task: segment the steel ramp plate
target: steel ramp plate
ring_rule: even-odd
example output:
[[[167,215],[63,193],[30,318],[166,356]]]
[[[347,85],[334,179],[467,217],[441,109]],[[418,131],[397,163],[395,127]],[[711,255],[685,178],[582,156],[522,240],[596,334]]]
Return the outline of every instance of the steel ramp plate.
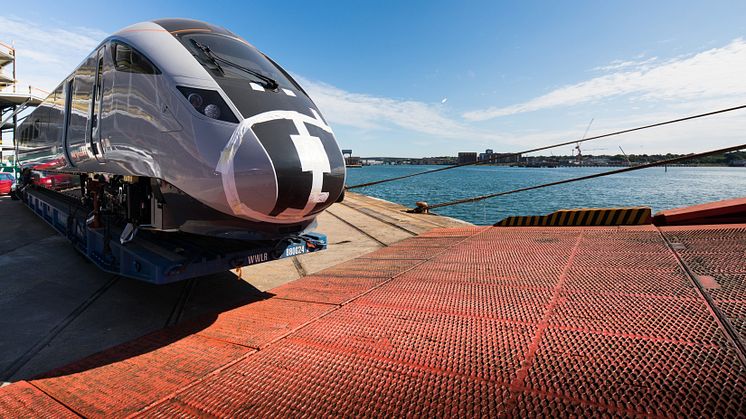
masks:
[[[0,411],[34,415],[45,408],[91,416],[205,417],[274,416],[669,416],[745,417],[746,372],[738,344],[744,339],[746,319],[746,225],[700,227],[482,228],[439,229],[272,290],[264,300],[142,338],[85,359],[26,384],[19,383],[0,389]],[[398,251],[410,252],[412,259],[401,258]]]
[[[78,416],[61,404],[37,388],[25,381],[20,381],[4,387],[0,388],[0,417],[4,418],[17,417],[44,417],[67,418],[77,418]]]

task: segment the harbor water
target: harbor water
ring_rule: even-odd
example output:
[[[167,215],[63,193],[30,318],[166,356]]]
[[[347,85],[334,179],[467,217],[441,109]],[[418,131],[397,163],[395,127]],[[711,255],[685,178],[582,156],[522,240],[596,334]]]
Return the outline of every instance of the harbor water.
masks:
[[[746,168],[714,167],[657,167],[492,198],[487,200],[436,209],[438,214],[454,217],[479,225],[492,224],[510,215],[541,215],[560,209],[592,207],[647,206],[656,211],[726,199],[746,196]],[[416,201],[425,201],[430,204],[514,189],[612,170],[613,168],[601,167],[529,168],[486,166],[476,166],[456,169],[358,189],[354,191],[412,207]],[[348,169],[346,184],[351,185],[442,167],[436,166],[381,165]]]

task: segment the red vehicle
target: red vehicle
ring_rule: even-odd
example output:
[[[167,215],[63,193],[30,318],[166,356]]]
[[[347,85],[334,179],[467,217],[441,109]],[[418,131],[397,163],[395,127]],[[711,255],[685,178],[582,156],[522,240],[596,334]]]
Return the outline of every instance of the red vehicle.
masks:
[[[8,173],[0,173],[0,195],[10,194],[12,185],[15,183],[15,179],[13,175]]]
[[[79,184],[79,176],[65,173],[46,171],[44,169],[56,167],[60,164],[57,162],[49,162],[51,163],[36,165],[32,174],[33,183],[48,189],[59,191],[75,186]]]
[[[34,184],[53,190],[63,190],[77,185],[78,176],[64,173],[44,172],[40,172],[34,171],[32,176],[34,180]]]

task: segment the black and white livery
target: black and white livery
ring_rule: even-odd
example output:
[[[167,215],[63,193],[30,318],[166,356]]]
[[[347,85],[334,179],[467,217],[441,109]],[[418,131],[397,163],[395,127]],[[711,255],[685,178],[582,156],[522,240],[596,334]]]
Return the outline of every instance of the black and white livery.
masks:
[[[203,22],[181,19],[165,19],[128,26],[103,41],[18,128],[18,161],[23,173],[23,187],[56,186],[56,191],[78,197],[90,207],[94,224],[99,214],[115,214],[119,221],[154,230],[173,230],[235,238],[253,239],[300,233],[310,227],[314,217],[342,196],[345,178],[345,162],[330,127],[306,92],[279,65],[232,32]]]

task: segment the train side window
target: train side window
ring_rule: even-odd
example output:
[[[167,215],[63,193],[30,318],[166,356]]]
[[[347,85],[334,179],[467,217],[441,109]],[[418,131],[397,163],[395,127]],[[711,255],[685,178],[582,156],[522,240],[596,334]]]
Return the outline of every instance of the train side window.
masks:
[[[34,140],[38,138],[40,134],[40,129],[41,121],[39,120],[35,120],[32,125],[32,139]]]
[[[149,60],[136,50],[129,45],[119,42],[112,42],[112,55],[116,70],[124,72],[146,74],[160,74],[160,71]]]

